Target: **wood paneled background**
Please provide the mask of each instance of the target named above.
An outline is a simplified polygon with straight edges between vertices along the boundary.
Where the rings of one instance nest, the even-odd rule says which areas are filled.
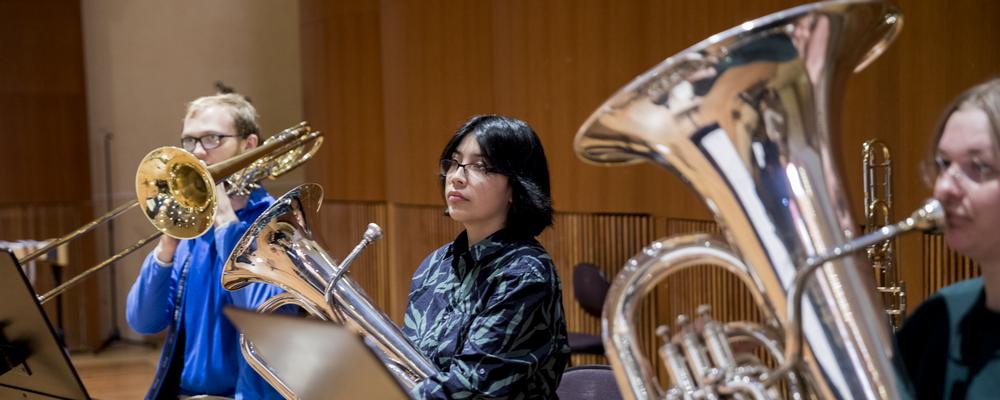
[[[596,262],[613,278],[626,260],[651,241],[665,235],[717,229],[702,202],[674,176],[648,164],[622,168],[595,167],[580,162],[572,150],[572,139],[585,118],[618,88],[663,59],[729,26],[804,2],[767,0],[698,2],[563,0],[424,1],[302,0],[302,52],[306,118],[328,135],[317,161],[307,164],[307,179],[325,187],[329,209],[385,209],[369,217],[385,223],[386,239],[368,252],[389,264],[370,264],[357,273],[392,318],[401,318],[410,275],[426,254],[452,239],[460,228],[444,216],[435,172],[438,153],[455,129],[472,114],[502,113],[527,120],[538,131],[548,155],[557,214],[555,226],[539,237],[559,266],[570,330],[598,333],[598,321],[575,304],[570,270],[577,262]],[[896,218],[908,215],[930,192],[920,179],[917,165],[926,153],[930,133],[942,108],[962,90],[1000,72],[1000,52],[994,51],[999,34],[1000,3],[986,0],[936,1],[903,0],[896,2],[906,17],[902,34],[882,57],[850,81],[840,117],[842,166],[856,221],[861,221],[861,144],[870,137],[885,140],[893,151]],[[678,312],[693,313],[698,303],[712,301],[715,315],[723,320],[759,318],[735,279],[710,269],[688,271],[657,290],[648,302],[639,331],[646,346],[652,346],[654,323],[669,323]],[[911,310],[934,289],[975,273],[974,266],[945,274],[965,262],[941,249],[940,237],[912,235],[899,243],[899,260]],[[354,214],[323,219],[325,239],[342,256],[359,239],[364,223]],[[600,357],[577,357],[574,362],[601,362]]]
[[[453,131],[472,114],[502,113],[527,120],[539,133],[548,154],[557,216],[555,226],[540,237],[559,267],[570,330],[597,333],[599,320],[584,314],[573,297],[571,271],[576,262],[595,262],[613,279],[626,260],[651,241],[672,234],[715,230],[710,215],[697,197],[672,175],[648,164],[622,168],[602,168],[581,163],[572,151],[572,139],[583,120],[618,88],[663,59],[711,35],[744,21],[803,3],[774,0],[684,2],[655,0],[485,0],[481,1],[407,0],[300,0],[304,117],[328,135],[320,154],[306,166],[307,181],[321,183],[327,195],[318,230],[333,256],[342,258],[355,245],[368,221],[382,224],[387,234],[354,265],[352,275],[393,318],[401,319],[411,273],[428,253],[452,239],[460,228],[443,216],[436,174],[438,153]],[[57,235],[91,218],[92,200],[86,137],[87,121],[79,1],[0,2],[0,124],[5,154],[0,159],[0,171],[6,172],[0,194],[0,238],[11,240]],[[896,218],[906,215],[929,195],[916,166],[926,154],[930,133],[942,108],[960,91],[999,72],[1000,3],[989,0],[924,1],[899,0],[906,21],[901,36],[880,59],[850,81],[840,117],[842,170],[857,221],[861,221],[861,143],[870,137],[885,140],[894,152]],[[653,326],[708,300],[715,303],[715,315],[723,319],[755,318],[743,292],[730,277],[698,269],[665,284],[650,297],[638,329],[646,346],[653,346]],[[937,287],[976,273],[976,267],[944,249],[939,237],[912,235],[899,242],[899,260],[911,310]],[[101,337],[92,282],[64,296],[70,345],[93,347]],[[96,244],[91,239],[74,246],[75,269],[91,264]],[[599,356],[573,362],[601,362]]]
[[[80,6],[78,1],[63,0],[40,3],[24,1],[0,1],[0,104],[0,174],[2,181],[0,192],[0,240],[13,241],[25,239],[42,240],[63,234],[90,220],[92,203],[89,165],[86,104]],[[55,326],[55,302],[63,303],[67,344],[72,348],[97,346],[100,342],[97,283],[91,280],[54,300],[45,307]],[[63,277],[78,273],[93,264],[96,244],[91,236],[70,246],[70,266]],[[53,288],[53,283],[48,267],[39,268],[38,292]]]

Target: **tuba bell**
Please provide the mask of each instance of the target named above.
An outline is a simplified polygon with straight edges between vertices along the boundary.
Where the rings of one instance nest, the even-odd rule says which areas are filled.
[[[293,189],[279,198],[259,216],[237,243],[224,266],[221,281],[223,287],[228,290],[237,290],[252,282],[262,282],[279,287],[286,292],[268,299],[258,307],[258,312],[272,312],[285,305],[298,305],[316,317],[343,325],[362,335],[394,377],[408,390],[424,379],[437,373],[437,368],[410,343],[391,319],[376,307],[362,288],[346,274],[352,262],[366,246],[381,237],[381,228],[371,223],[362,240],[339,264],[315,241],[311,227],[316,221],[323,198],[322,188],[316,184],[304,184]],[[245,359],[262,377],[287,399],[299,398],[294,392],[256,353],[252,345],[241,336],[241,348]]]
[[[576,134],[574,148],[583,160],[597,164],[631,164],[649,160],[675,173],[701,196],[725,236],[723,240],[697,234],[657,241],[629,260],[610,288],[601,323],[606,352],[626,398],[771,398],[786,395],[795,398],[900,398],[909,392],[895,358],[891,333],[866,263],[854,251],[905,231],[931,227],[941,219],[941,211],[933,202],[902,223],[859,238],[838,173],[836,123],[846,77],[870,64],[896,36],[903,20],[897,9],[880,0],[839,0],[800,6],[751,21],[718,34],[660,63],[621,89],[592,114]],[[708,264],[726,269],[747,285],[764,318],[762,323],[715,321],[704,306],[695,320],[678,316],[678,332],[658,329],[665,342],[659,351],[671,381],[661,388],[638,344],[634,319],[639,300],[669,275],[689,267]],[[755,342],[781,366],[771,370],[752,354],[735,354],[730,344],[739,340]]]

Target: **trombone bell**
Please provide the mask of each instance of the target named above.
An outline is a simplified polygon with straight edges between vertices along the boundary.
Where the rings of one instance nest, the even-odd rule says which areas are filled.
[[[39,302],[44,303],[79,283],[83,279],[136,250],[163,233],[179,239],[195,238],[207,231],[214,222],[216,203],[215,182],[226,182],[227,195],[245,195],[256,182],[265,179],[273,179],[299,166],[314,155],[323,141],[322,134],[314,130],[305,122],[301,122],[267,139],[258,147],[209,167],[188,152],[176,147],[163,147],[153,150],[142,160],[136,174],[136,189],[137,199],[122,205],[66,235],[51,242],[18,261],[24,263],[41,256],[49,250],[76,238],[138,205],[142,207],[143,213],[158,231],[83,272],[39,297]]]
[[[214,181],[208,171],[199,160],[190,153],[175,147],[161,147],[152,151],[143,158],[136,175],[136,191],[143,214],[156,229],[176,238],[187,239],[198,237],[204,233],[212,226],[216,204],[214,193]]]

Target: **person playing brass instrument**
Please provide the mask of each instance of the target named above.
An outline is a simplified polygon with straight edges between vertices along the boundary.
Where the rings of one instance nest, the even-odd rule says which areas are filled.
[[[981,268],[982,276],[945,287],[927,299],[904,323],[897,336],[903,360],[919,398],[995,398],[1000,395],[1000,234],[996,231],[1000,224],[1000,103],[1000,79],[994,79],[969,89],[957,98],[947,110],[933,140],[933,165],[928,174],[933,180],[933,193],[945,209],[944,239],[949,247],[975,261]]]
[[[128,294],[126,316],[130,326],[140,333],[150,334],[168,330],[157,372],[147,398],[154,399],[207,395],[254,399],[282,398],[246,364],[240,352],[239,333],[222,314],[223,307],[230,304],[245,308],[256,308],[259,303],[280,292],[278,288],[260,283],[253,283],[235,292],[226,291],[220,284],[221,269],[233,247],[249,226],[274,200],[263,188],[255,187],[246,195],[229,197],[221,182],[216,188],[217,211],[213,228],[196,239],[180,240],[164,235],[156,248],[145,258],[139,275]],[[257,110],[242,96],[231,92],[196,99],[189,104],[183,124],[181,146],[210,166],[256,147],[260,141]]]
[[[553,222],[547,162],[540,140],[525,122],[508,117],[488,115],[472,117],[455,133],[442,152],[440,163],[440,181],[447,214],[465,228],[455,240],[431,253],[413,275],[402,331],[442,372],[420,383],[410,394],[419,399],[480,398],[553,398],[569,356],[559,277],[550,256],[534,238]]]

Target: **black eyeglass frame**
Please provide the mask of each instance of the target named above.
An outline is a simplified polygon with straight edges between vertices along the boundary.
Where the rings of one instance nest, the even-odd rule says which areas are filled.
[[[441,159],[439,162],[439,172],[440,176],[444,177],[454,169],[456,171],[463,168],[467,177],[471,166],[472,173],[484,177],[490,174],[499,172],[496,169],[481,161],[465,164],[461,163],[457,160],[451,159]]]
[[[220,147],[224,138],[237,137],[238,135],[209,134],[199,137],[187,136],[181,138],[181,146],[185,151],[193,152],[199,143],[205,151],[210,150]],[[214,136],[216,144],[208,146],[203,140]],[[189,146],[185,142],[191,144]]]

